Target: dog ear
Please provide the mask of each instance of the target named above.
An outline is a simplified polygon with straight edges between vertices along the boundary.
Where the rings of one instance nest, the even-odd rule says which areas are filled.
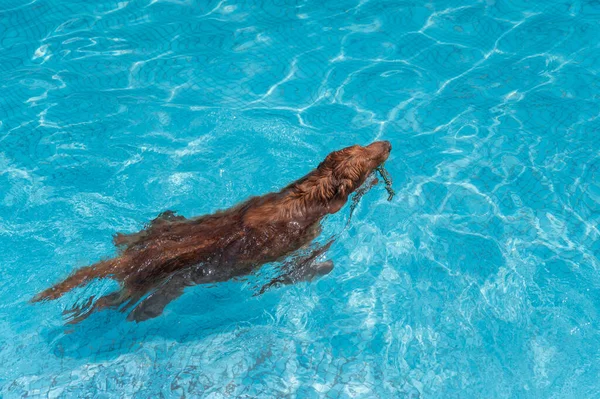
[[[334,198],[329,202],[328,207],[328,211],[332,214],[338,212],[345,204],[352,189],[352,181],[348,179],[342,179],[337,182],[336,192]]]

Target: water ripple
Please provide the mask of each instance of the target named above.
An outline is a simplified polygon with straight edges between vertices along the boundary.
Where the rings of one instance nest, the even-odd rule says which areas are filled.
[[[356,0],[334,2],[151,0],[86,2],[5,0],[0,7],[0,234],[0,337],[5,344],[0,349],[0,397],[81,397],[87,395],[222,397],[598,397],[600,270],[600,66],[598,3],[587,1],[418,1]],[[139,325],[125,322],[119,314],[103,313],[67,334],[59,314],[84,294],[32,308],[27,302],[33,295],[76,268],[112,255],[111,234],[138,230],[159,212],[170,208],[190,216],[228,207],[245,198],[280,188],[312,168],[332,149],[379,139],[391,140],[394,150],[388,164],[397,195],[390,204],[382,187],[375,187],[360,202],[346,231],[347,210],[325,221],[324,232],[341,235],[328,254],[336,264],[333,274],[315,283],[286,287],[253,298],[251,281],[193,288],[168,308],[164,317]],[[109,292],[109,283],[87,287],[84,293]]]

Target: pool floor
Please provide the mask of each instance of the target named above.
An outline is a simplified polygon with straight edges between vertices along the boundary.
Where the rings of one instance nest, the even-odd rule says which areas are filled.
[[[600,2],[588,0],[334,1],[133,0],[129,1],[1,0],[0,13],[0,398],[591,398],[600,397],[600,46]],[[137,324],[118,311],[99,312],[77,326],[64,326],[63,310],[117,288],[113,281],[97,281],[52,302],[32,305],[28,300],[75,269],[115,255],[112,234],[135,232],[168,208],[190,217],[227,208],[251,196],[278,190],[316,167],[331,150],[388,139],[394,147],[387,165],[397,195],[389,203],[383,183],[361,197],[349,223],[350,204],[324,221],[320,241],[335,235],[336,241],[326,255],[336,265],[330,274],[314,282],[281,287],[255,296],[271,265],[243,280],[190,288],[158,318]]]

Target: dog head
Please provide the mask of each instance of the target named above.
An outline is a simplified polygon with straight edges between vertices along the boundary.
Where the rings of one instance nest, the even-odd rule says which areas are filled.
[[[379,141],[366,146],[355,145],[330,153],[321,164],[317,168],[317,175],[322,177],[317,186],[322,187],[321,192],[323,201],[327,203],[329,213],[335,213],[346,203],[348,196],[363,184],[368,176],[389,157],[391,150],[391,144],[387,141]]]
[[[266,223],[292,220],[299,221],[305,219],[310,222],[315,217],[319,217],[339,211],[347,201],[349,195],[362,185],[370,174],[389,157],[392,145],[387,141],[379,141],[366,146],[355,145],[330,153],[318,167],[307,175],[283,189],[281,192],[257,200],[260,205],[248,210],[244,217],[245,224],[256,227]]]

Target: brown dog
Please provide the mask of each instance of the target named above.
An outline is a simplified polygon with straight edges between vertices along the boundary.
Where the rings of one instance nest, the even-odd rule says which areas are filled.
[[[367,177],[388,158],[392,145],[386,141],[379,141],[364,147],[356,145],[330,153],[316,169],[278,192],[251,198],[232,208],[209,215],[187,219],[168,210],[153,220],[146,229],[134,234],[116,234],[113,242],[122,250],[119,256],[75,271],[70,277],[37,295],[32,301],[55,299],[74,288],[97,278],[111,278],[120,282],[122,287],[119,291],[99,298],[92,306],[93,297],[82,307],[73,310],[72,324],[85,318],[95,310],[111,307],[123,310],[137,304],[129,316],[130,320],[140,321],[160,315],[167,304],[182,294],[185,286],[225,281],[235,277],[249,274],[265,263],[276,261],[309,244],[320,232],[320,221],[324,216],[337,212],[346,203],[348,196],[364,183]],[[286,273],[272,282],[292,283],[328,273],[333,267],[331,261],[315,264],[314,259],[328,248],[329,243],[294,264]]]

